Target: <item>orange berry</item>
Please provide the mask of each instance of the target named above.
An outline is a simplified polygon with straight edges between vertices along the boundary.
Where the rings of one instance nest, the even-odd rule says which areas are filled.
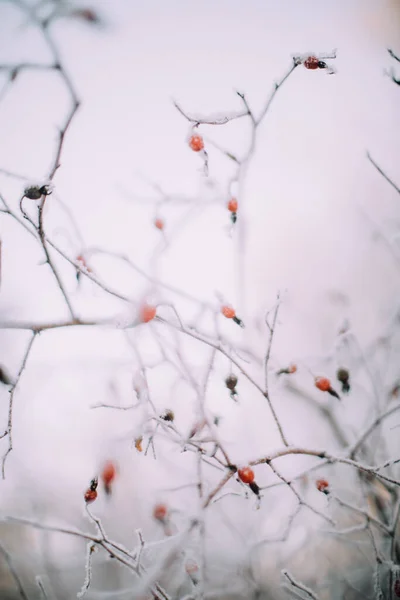
[[[96,500],[97,496],[97,491],[94,489],[89,489],[91,488],[87,489],[84,495],[85,502],[88,504],[91,503]]]
[[[142,444],[143,438],[141,437],[135,439],[135,447],[138,452],[142,452],[143,451]]]
[[[250,484],[254,482],[255,474],[254,476],[254,471],[249,467],[245,467],[243,468],[238,470],[238,474],[239,478],[243,483]]]
[[[236,199],[235,198],[231,198],[228,203],[227,206],[228,210],[233,213],[236,213],[238,208],[238,203]]]
[[[329,379],[324,377],[316,377],[315,380],[315,386],[320,390],[325,392],[330,390],[331,388],[331,383]]]
[[[139,317],[142,323],[147,323],[153,319],[156,315],[156,307],[146,304],[144,304],[141,308],[139,313]]]
[[[204,142],[202,136],[198,134],[193,134],[195,135],[192,135],[189,141],[189,145],[192,150],[196,152],[198,152],[204,149]]]
[[[234,318],[236,314],[235,310],[232,307],[226,306],[225,305],[221,307],[221,311],[224,316],[229,319]]]
[[[325,479],[319,479],[315,482],[318,490],[318,491],[322,492],[326,492],[329,487],[329,482]]]
[[[156,218],[154,221],[154,223],[155,227],[159,230],[163,230],[164,228],[164,221],[160,218]]]
[[[154,507],[153,511],[153,515],[154,519],[161,521],[165,521],[166,518],[168,513],[168,510],[165,504],[158,504]]]

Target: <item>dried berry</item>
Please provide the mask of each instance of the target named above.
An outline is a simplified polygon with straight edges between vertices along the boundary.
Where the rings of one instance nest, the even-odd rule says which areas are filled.
[[[236,386],[238,382],[238,379],[236,375],[232,374],[228,376],[225,381],[226,387],[232,391],[235,391]]]
[[[339,368],[337,371],[337,379],[341,382],[342,386],[342,392],[347,394],[350,390],[350,385],[349,381],[350,375],[348,370],[344,368]]]
[[[29,199],[33,200],[37,200],[44,196],[49,196],[52,192],[52,185],[33,185],[27,187],[24,191],[24,196]]]
[[[159,417],[165,421],[169,422],[173,422],[174,420],[174,413],[172,410],[168,409]]]
[[[89,504],[95,501],[97,497],[97,491],[89,488],[89,489],[85,491],[84,498],[86,503]]]
[[[320,62],[318,58],[314,56],[309,56],[304,62],[304,67],[310,70],[315,70],[319,68],[319,62]]]

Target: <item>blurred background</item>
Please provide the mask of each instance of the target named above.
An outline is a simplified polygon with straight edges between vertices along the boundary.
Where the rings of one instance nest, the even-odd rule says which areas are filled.
[[[77,313],[82,319],[111,319],[111,326],[56,329],[39,334],[15,394],[12,451],[7,459],[5,480],[1,482],[0,513],[96,532],[84,511],[83,493],[106,459],[117,461],[120,470],[111,498],[100,497],[93,508],[112,538],[132,549],[137,545],[137,528],[149,542],[165,539],[161,526],[152,517],[153,504],[164,501],[171,509],[178,532],[199,509],[197,459],[160,433],[147,454],[136,451],[133,441],[142,435],[145,448],[150,434],[148,407],[118,411],[97,405],[132,406],[147,380],[156,412],[173,409],[177,429],[185,436],[199,417],[198,397],[189,378],[203,384],[211,351],[160,323],[124,330],[145,298],[161,304],[158,315],[173,321],[172,302],[183,321],[213,335],[220,298],[236,307],[246,326],[243,331],[226,321],[218,325],[233,347],[246,348],[247,369],[262,382],[262,368],[253,355],[262,360],[269,340],[264,316],[281,299],[271,361],[271,395],[291,444],[337,450],[353,440],[388,403],[388,392],[396,381],[397,341],[377,354],[380,338],[394,334],[400,288],[399,196],[367,159],[367,152],[399,184],[399,89],[388,74],[400,67],[387,50],[400,54],[400,4],[397,0],[305,1],[170,1],[100,0],[90,7],[99,19],[94,24],[70,15],[82,3],[24,2],[42,16],[56,7],[62,15],[48,26],[64,66],[82,103],[67,133],[53,193],[46,202],[45,231],[73,261],[82,253],[96,277],[133,300],[125,303],[109,295],[83,276],[78,283],[75,269],[54,253],[54,258]],[[213,504],[207,515],[205,550],[209,596],[196,596],[178,560],[170,573],[171,597],[287,598],[279,589],[280,569],[289,564],[325,598],[376,598],[370,574],[374,559],[369,541],[344,547],[331,538],[315,558],[320,520],[306,512],[287,544],[255,545],[268,536],[280,537],[295,506],[292,495],[278,488],[268,492],[258,508],[255,498],[228,496]],[[23,70],[11,83],[8,71],[0,69],[0,192],[17,213],[26,183],[44,181],[54,158],[58,131],[69,111],[70,99],[58,72]],[[44,260],[41,246],[11,216],[0,214],[1,260],[0,321],[44,323],[69,319],[65,303]],[[8,523],[1,536],[30,598],[41,597],[34,576],[40,575],[49,598],[74,598],[85,578],[85,541]],[[242,465],[282,445],[265,400],[245,381],[239,380],[239,403],[232,402],[223,382],[232,365],[222,356],[215,360],[205,406],[211,418],[219,418],[218,433],[234,462]],[[337,48],[334,76],[298,67],[279,90],[259,130],[256,151],[242,180],[235,182],[235,165],[217,146],[244,156],[252,132],[247,117],[221,126],[202,125],[210,170],[206,175],[202,158],[187,147],[189,124],[173,104],[197,115],[229,114],[244,108],[236,91],[244,92],[251,109],[259,115],[273,87],[292,65],[292,56],[306,53],[327,54]],[[53,61],[41,31],[18,2],[0,2],[0,65]],[[130,573],[98,553],[88,598],[139,598]],[[334,405],[313,388],[313,375],[333,377],[342,362],[356,374],[350,397]],[[1,329],[1,363],[15,379],[30,337],[29,331]],[[395,414],[369,459],[386,460],[398,451]],[[215,310],[203,315],[197,304],[145,278],[120,257],[128,258],[147,275],[184,291]],[[341,468],[336,490],[357,500],[352,471]],[[5,561],[0,581],[3,597],[19,597],[12,575]],[[288,477],[315,463],[304,456],[282,461]],[[273,372],[294,362],[298,367],[295,384],[273,376]],[[233,228],[225,203],[238,194],[240,222]],[[195,536],[182,546],[185,556],[198,558],[201,541]],[[2,386],[0,417],[6,426],[9,390]],[[326,510],[326,498],[307,489],[313,505]],[[203,468],[210,490],[222,475]],[[260,486],[276,481],[271,472],[260,470]],[[163,544],[148,550],[151,565],[164,550]],[[344,323],[351,329],[351,338],[338,339]],[[162,233],[153,226],[157,216],[166,222]],[[342,430],[342,439],[332,427],[327,411]],[[33,216],[36,208],[26,200],[25,209]],[[235,481],[228,490],[242,492]]]

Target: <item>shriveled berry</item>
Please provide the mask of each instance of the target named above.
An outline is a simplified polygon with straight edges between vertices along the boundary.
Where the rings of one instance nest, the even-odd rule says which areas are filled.
[[[310,70],[315,70],[319,68],[319,62],[320,62],[318,58],[314,56],[309,56],[304,62],[304,67]]]
[[[96,500],[97,496],[97,491],[94,489],[89,489],[91,488],[87,489],[84,495],[85,502],[88,504],[93,502]]]
[[[232,391],[234,391],[238,382],[238,379],[236,375],[232,374],[228,376],[225,381],[226,387]]]
[[[253,483],[255,478],[254,471],[249,467],[245,467],[237,470],[239,478],[243,483],[248,484]]]
[[[349,384],[350,375],[348,370],[344,368],[339,368],[337,371],[337,379],[341,382],[342,386],[342,391],[347,394],[350,390],[350,382]]]
[[[135,439],[135,447],[138,452],[142,452],[143,450],[142,446],[143,438],[141,437],[139,437]]]
[[[169,422],[173,422],[174,420],[174,413],[172,410],[168,409],[159,417],[165,421]]]

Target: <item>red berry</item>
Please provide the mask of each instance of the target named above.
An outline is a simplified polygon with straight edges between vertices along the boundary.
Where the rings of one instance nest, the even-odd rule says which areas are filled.
[[[231,198],[228,203],[227,206],[228,210],[233,213],[236,213],[238,208],[238,203],[236,199],[235,198]]]
[[[318,58],[314,56],[309,56],[303,63],[305,68],[312,70],[318,69],[319,67],[319,62],[320,62]]]
[[[139,313],[139,317],[142,323],[147,323],[153,319],[156,315],[156,307],[146,304],[144,304],[141,308]]]
[[[238,470],[238,474],[239,478],[243,483],[250,484],[254,482],[255,474],[254,476],[254,471],[249,467],[245,467],[243,468]]]
[[[117,473],[117,469],[115,463],[111,461],[107,461],[104,466],[103,469],[101,476],[103,482],[105,486],[109,486],[113,481],[115,478]]]
[[[189,145],[192,150],[196,152],[198,152],[204,149],[204,142],[202,136],[197,134],[193,134],[195,135],[192,135],[189,141]]]
[[[90,488],[85,492],[84,497],[85,501],[87,504],[91,503],[96,500],[97,496],[97,491],[94,489],[90,489]]]
[[[320,390],[325,392],[330,390],[331,388],[331,383],[329,379],[324,377],[316,377],[315,380],[315,386]]]
[[[158,504],[154,507],[153,512],[153,517],[157,520],[161,521],[165,521],[166,518],[168,513],[168,510],[165,504]]]
[[[297,372],[297,365],[295,364],[291,364],[288,369],[288,373],[291,374],[293,374]]]
[[[318,479],[315,483],[318,490],[318,491],[322,492],[326,492],[328,490],[329,486],[329,482],[325,479]]]
[[[233,319],[236,315],[236,314],[235,310],[232,307],[226,306],[225,305],[221,307],[221,311],[224,316],[229,319]]]
[[[160,230],[163,230],[164,228],[164,221],[160,218],[156,218],[154,222],[155,227]]]

